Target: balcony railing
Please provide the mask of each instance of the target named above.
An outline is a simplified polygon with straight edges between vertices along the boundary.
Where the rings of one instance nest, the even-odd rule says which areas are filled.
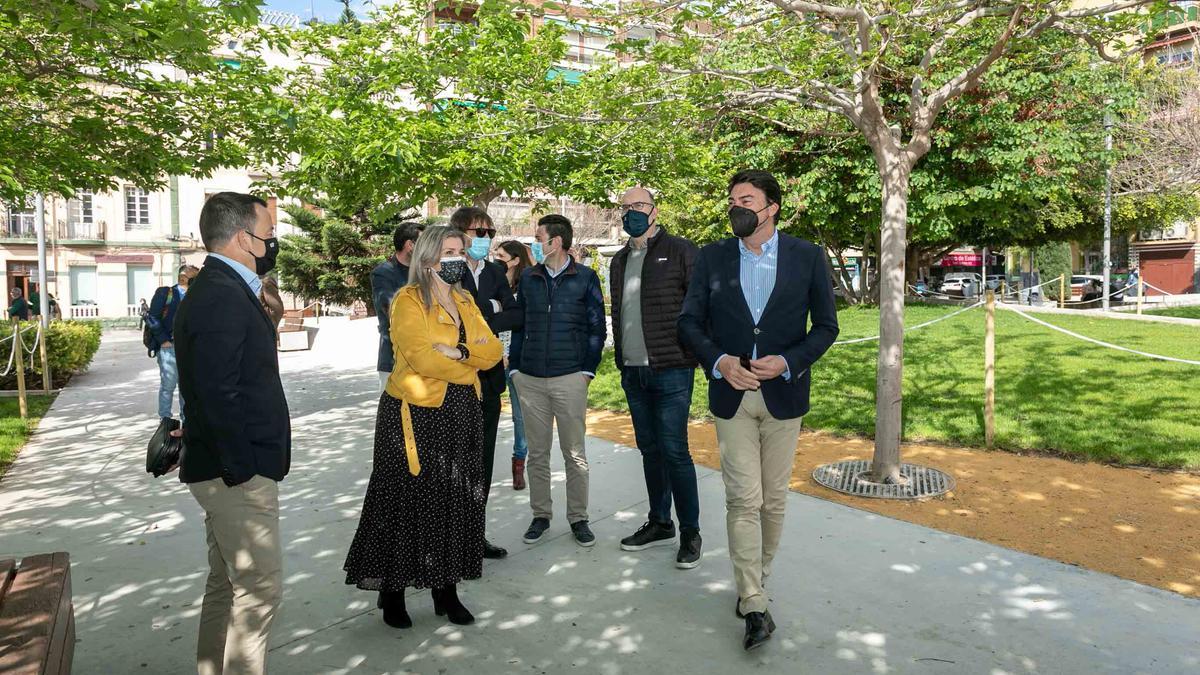
[[[106,236],[106,225],[103,221],[97,222],[83,222],[69,221],[60,223],[57,237],[61,240],[92,241],[103,241]]]
[[[33,216],[22,215],[10,217],[6,214],[0,214],[0,238],[11,239],[19,239],[36,240],[36,228],[34,222]]]
[[[66,221],[59,221],[57,229],[57,236],[59,240],[93,241],[104,241],[106,234],[106,226],[104,222],[93,222],[89,223]],[[32,216],[19,216],[10,218],[6,215],[0,215],[0,238],[36,241],[36,227]]]
[[[85,304],[83,305],[71,305],[69,309],[70,319],[92,319],[100,317],[100,306],[93,304]]]

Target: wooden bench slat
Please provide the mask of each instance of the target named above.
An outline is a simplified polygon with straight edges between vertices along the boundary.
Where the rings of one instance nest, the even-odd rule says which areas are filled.
[[[74,644],[74,622],[71,596],[69,556],[64,552],[31,556],[23,559],[0,602],[0,673],[16,675],[35,675],[69,673]]]

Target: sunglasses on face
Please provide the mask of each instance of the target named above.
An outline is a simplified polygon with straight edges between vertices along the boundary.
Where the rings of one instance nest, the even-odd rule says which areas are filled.
[[[476,237],[485,237],[494,238],[496,234],[496,228],[477,227],[475,228],[471,228],[467,231],[473,232]]]

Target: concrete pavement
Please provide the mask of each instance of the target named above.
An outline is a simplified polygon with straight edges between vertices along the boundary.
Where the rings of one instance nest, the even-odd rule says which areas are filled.
[[[554,459],[556,514],[548,540],[530,548],[519,541],[529,516],[527,492],[512,492],[507,479],[511,425],[503,419],[488,526],[490,539],[511,551],[508,560],[486,562],[484,579],[463,585],[461,595],[480,621],[472,627],[455,627],[434,616],[427,591],[413,592],[407,603],[416,627],[402,632],[383,625],[372,595],[345,585],[341,568],[369,476],[376,391],[374,321],[323,320],[314,351],[280,355],[295,433],[292,473],[280,487],[286,587],[284,604],[272,635],[271,670],[276,673],[710,673],[1096,673],[1200,673],[1200,602],[1156,589],[797,494],[790,495],[787,528],[770,587],[778,630],[772,643],[749,655],[740,650],[742,623],[733,617],[734,591],[724,529],[723,491],[719,474],[699,468],[705,557],[698,570],[676,571],[669,547],[632,555],[619,550],[618,541],[644,521],[646,501],[637,450],[590,438],[592,524],[599,542],[592,550],[574,545],[562,515],[565,502],[561,457]],[[78,620],[75,673],[194,673],[194,646],[206,564],[201,510],[173,476],[156,480],[143,472],[145,441],[153,430],[157,372],[134,332],[107,333],[92,369],[68,386],[0,486],[0,556],[69,550]]]

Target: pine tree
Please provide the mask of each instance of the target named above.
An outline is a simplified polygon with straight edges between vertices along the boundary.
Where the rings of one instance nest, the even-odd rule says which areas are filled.
[[[343,25],[358,25],[361,23],[356,14],[351,8],[350,4],[350,0],[339,0],[344,7],[339,19],[339,23]]]
[[[377,226],[356,218],[325,212],[319,213],[298,204],[285,204],[281,207],[298,233],[283,236],[279,258],[281,288],[309,301],[318,299],[332,304],[348,306],[361,299],[373,314],[370,281],[371,270],[392,252],[389,226]]]

